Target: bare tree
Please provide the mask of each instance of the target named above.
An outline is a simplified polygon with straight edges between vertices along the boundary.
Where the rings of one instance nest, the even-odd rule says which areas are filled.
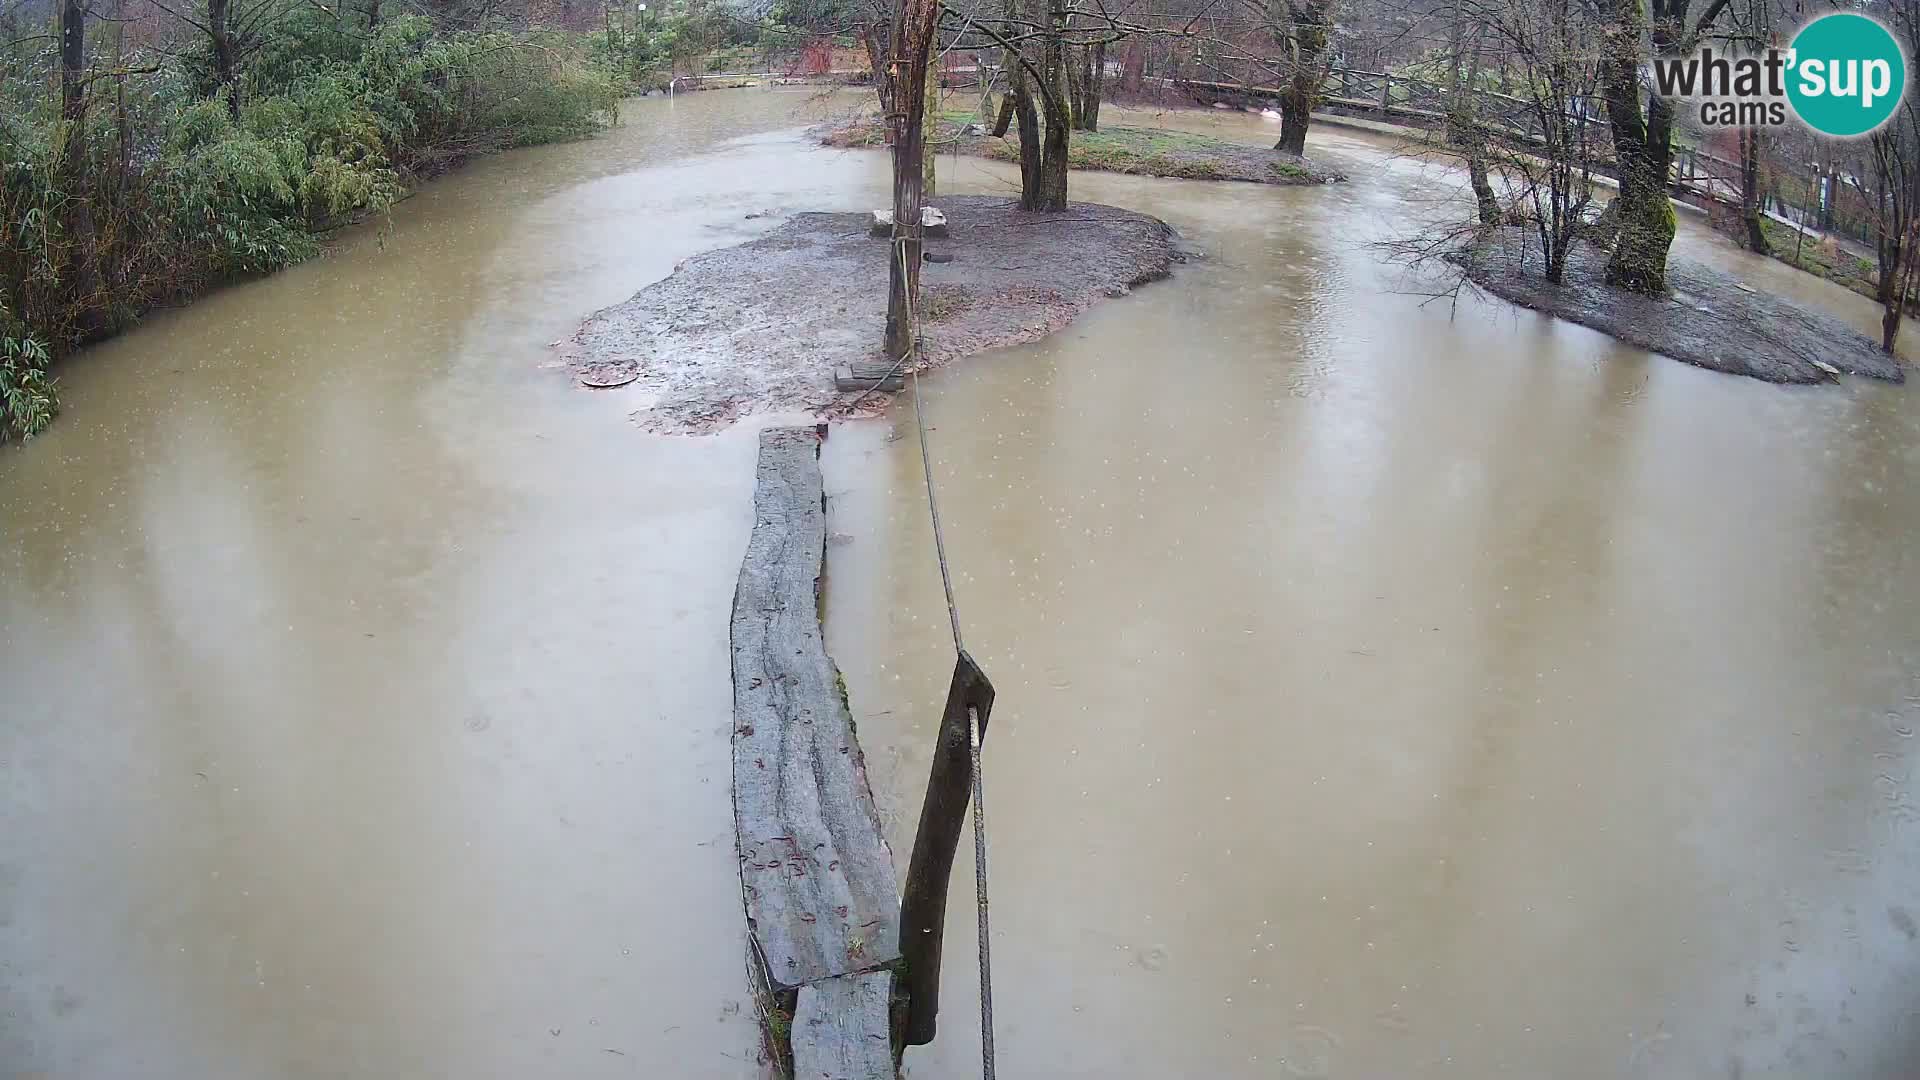
[[[1920,123],[1909,95],[1899,106],[1890,120],[1868,138],[1869,157],[1874,180],[1875,246],[1878,275],[1876,297],[1882,308],[1882,348],[1892,353],[1920,260],[1920,159]],[[1920,0],[1894,0],[1888,5],[1891,24],[1911,56],[1920,39]]]
[[[1487,136],[1479,116],[1477,86],[1487,26],[1477,22],[1472,31],[1472,44],[1469,51],[1466,42],[1468,31],[1464,0],[1454,0],[1449,26],[1447,134],[1448,144],[1458,152],[1465,163],[1476,200],[1477,218],[1481,225],[1498,225],[1501,219],[1500,206],[1489,179]]]

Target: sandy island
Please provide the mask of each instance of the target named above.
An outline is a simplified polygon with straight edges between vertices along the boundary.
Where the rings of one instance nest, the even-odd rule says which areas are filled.
[[[834,390],[834,367],[879,360],[887,291],[888,242],[869,236],[870,213],[801,213],[757,240],[688,258],[669,276],[624,302],[594,313],[563,347],[563,357],[587,383],[625,384],[640,397],[634,417],[646,430],[685,434],[709,433],[753,413],[831,418],[880,412],[888,395],[869,395],[854,414],[847,410],[858,395]],[[923,264],[924,367],[932,367],[991,348],[1032,341],[1054,332],[1091,305],[1167,275],[1180,256],[1173,228],[1157,218],[1100,204],[1074,203],[1063,213],[1023,213],[1012,200],[978,196],[944,196],[931,201],[948,215],[951,239],[927,241],[928,251],[951,260]]]
[[[1669,296],[1654,299],[1604,285],[1607,251],[1578,242],[1569,253],[1564,286],[1545,281],[1539,246],[1521,227],[1504,227],[1463,257],[1470,280],[1502,299],[1604,332],[1622,341],[1702,368],[1779,383],[1801,384],[1831,381],[1842,372],[1895,382],[1904,381],[1900,362],[1837,318],[1780,297],[1759,293],[1724,271],[1675,258],[1668,265]]]

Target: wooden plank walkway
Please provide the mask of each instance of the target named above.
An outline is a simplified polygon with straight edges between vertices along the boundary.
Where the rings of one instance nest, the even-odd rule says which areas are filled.
[[[819,588],[826,534],[818,435],[813,428],[775,428],[761,433],[752,531],[738,581],[731,623],[734,690],[734,804],[740,869],[751,944],[764,1007],[791,1011],[792,1060],[820,1063],[807,1077],[893,1076],[887,1003],[892,966],[899,958],[899,891],[838,672],[825,651],[819,617]]]
[[[888,1080],[895,1076],[888,1022],[892,975],[887,972],[873,972],[834,978],[800,987],[791,1027],[794,1076],[799,1080]]]

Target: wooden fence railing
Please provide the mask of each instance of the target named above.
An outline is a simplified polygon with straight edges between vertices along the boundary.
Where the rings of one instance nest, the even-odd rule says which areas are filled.
[[[1425,127],[1438,127],[1444,122],[1449,104],[1448,88],[1430,80],[1384,72],[1333,67],[1321,85],[1322,106]],[[1695,150],[1676,151],[1669,175],[1670,185],[1679,191],[1720,202],[1740,201],[1740,171],[1738,163]],[[1542,117],[1532,100],[1476,88],[1472,92],[1480,122],[1509,144],[1523,147],[1545,145]],[[1584,128],[1598,152],[1600,171],[1611,174],[1611,136],[1600,99],[1580,96],[1567,101],[1563,115]],[[1203,96],[1270,100],[1282,94],[1282,88],[1272,84],[1168,78],[1164,83]]]

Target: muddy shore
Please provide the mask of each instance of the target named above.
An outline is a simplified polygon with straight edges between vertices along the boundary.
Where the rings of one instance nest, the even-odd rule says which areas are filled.
[[[563,359],[588,383],[613,383],[632,378],[617,392],[634,395],[636,421],[649,431],[706,434],[751,414],[842,417],[858,395],[834,390],[834,367],[879,359],[886,300],[888,244],[869,235],[870,213],[801,213],[757,240],[688,258],[667,278],[590,317],[562,348]],[[950,261],[923,264],[924,364],[929,368],[987,349],[1035,340],[1057,330],[1091,305],[1167,275],[1179,256],[1172,227],[1153,217],[1098,204],[1075,204],[1057,215],[1022,212],[1011,199],[953,195],[933,200],[949,217],[950,239],[927,241],[929,251]],[[887,395],[875,393],[859,404],[862,413],[879,411]]]
[[[1577,244],[1569,255],[1563,286],[1546,282],[1538,242],[1519,228],[1502,229],[1462,259],[1471,282],[1511,302],[1601,331],[1624,342],[1711,370],[1785,384],[1819,383],[1845,372],[1898,383],[1904,379],[1902,366],[1873,342],[1830,315],[1748,287],[1726,272],[1675,258],[1668,265],[1669,296],[1651,299],[1604,285],[1607,251],[1588,244]]]

